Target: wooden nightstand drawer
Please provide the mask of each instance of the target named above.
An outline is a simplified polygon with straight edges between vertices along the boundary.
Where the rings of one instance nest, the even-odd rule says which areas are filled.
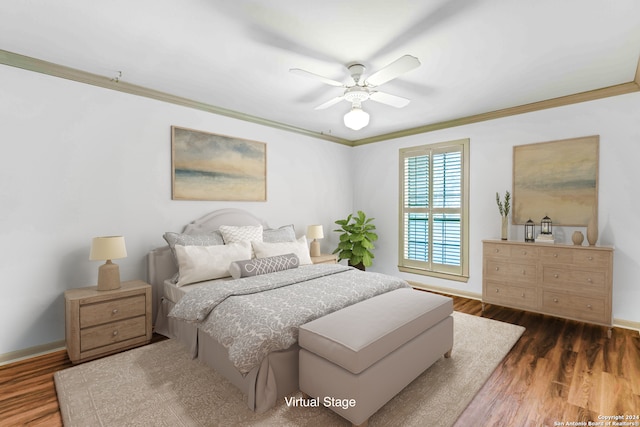
[[[337,256],[332,254],[321,254],[320,256],[314,257],[312,255],[311,259],[313,264],[333,264],[337,263]]]
[[[145,295],[137,295],[130,297],[117,299],[98,303],[82,305],[80,307],[80,327],[85,328],[109,322],[116,321],[145,314]]]
[[[110,323],[81,330],[81,346],[80,351],[83,352],[97,348],[124,341],[134,338],[146,335],[146,320],[144,314],[138,317]]]

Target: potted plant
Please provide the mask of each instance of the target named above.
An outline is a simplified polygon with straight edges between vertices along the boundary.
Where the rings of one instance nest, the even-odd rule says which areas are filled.
[[[501,201],[498,192],[496,192],[496,202],[502,219],[501,240],[508,240],[508,216],[510,212],[510,198],[511,196],[509,191],[506,191],[504,198],[504,205]]]
[[[374,231],[376,228],[372,222],[375,218],[367,218],[364,212],[358,210],[357,215],[349,214],[347,218],[334,222],[341,227],[333,231],[340,233],[340,243],[333,253],[338,255],[338,261],[348,259],[348,264],[362,270],[371,265],[374,257],[372,250],[375,248],[373,242],[377,240],[378,236]]]

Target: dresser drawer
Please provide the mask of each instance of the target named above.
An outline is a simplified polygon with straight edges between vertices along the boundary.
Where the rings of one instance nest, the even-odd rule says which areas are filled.
[[[537,304],[537,292],[535,287],[513,286],[495,282],[487,281],[485,285],[483,300],[484,301],[501,305],[524,308],[535,308]]]
[[[508,259],[511,255],[511,249],[510,245],[493,243],[484,243],[483,250],[484,256],[487,257],[503,258]]]
[[[80,333],[81,337],[80,342],[80,351],[83,352],[134,338],[147,335],[145,315],[111,323],[84,329]]]
[[[90,304],[84,304],[80,306],[80,327],[84,328],[119,320],[137,316],[144,315],[146,307],[146,298],[144,294],[138,295]]]
[[[608,267],[610,263],[610,252],[606,252],[597,250],[589,250],[583,249],[574,251],[573,262],[576,265],[586,267],[597,268],[601,268]]]
[[[601,271],[577,270],[579,269],[553,267],[543,266],[543,282],[545,286],[575,292],[586,292],[604,295],[608,293],[606,287],[605,272]]]
[[[571,294],[567,294],[548,291],[543,291],[543,311],[553,315],[558,315],[564,317],[568,317],[580,320],[591,321],[609,324],[611,320],[607,315],[605,297],[588,297]]]
[[[550,247],[548,248],[540,248],[540,259],[543,263],[554,264],[573,264],[573,249],[563,248]]]
[[[486,267],[485,276],[490,279],[503,280],[512,282],[527,283],[535,283],[537,280],[537,269],[535,264],[511,263],[505,261],[488,259],[484,262]]]

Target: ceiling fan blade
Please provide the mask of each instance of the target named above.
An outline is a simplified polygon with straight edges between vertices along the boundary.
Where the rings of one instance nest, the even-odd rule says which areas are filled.
[[[335,80],[327,78],[305,70],[296,68],[293,68],[288,71],[294,74],[305,77],[319,80],[326,84],[333,86],[340,87],[345,87],[344,84]]]
[[[402,108],[409,104],[410,100],[402,97],[382,92],[376,92],[371,92],[369,98],[374,101],[388,105],[398,108]]]
[[[420,61],[416,57],[409,55],[404,55],[398,59],[373,74],[368,78],[367,78],[365,83],[370,86],[379,86],[403,74],[420,66]]]
[[[319,105],[320,106],[315,107],[315,110],[318,110],[325,109],[339,102],[344,99],[344,96],[338,96],[324,103]]]

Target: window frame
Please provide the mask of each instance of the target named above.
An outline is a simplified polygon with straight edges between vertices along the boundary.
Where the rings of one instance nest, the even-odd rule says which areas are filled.
[[[399,224],[398,267],[400,271],[416,274],[452,280],[467,282],[469,277],[469,176],[470,164],[469,159],[470,139],[462,139],[399,149]],[[432,163],[432,154],[437,153],[450,152],[457,151],[461,152],[461,164],[462,168],[460,208],[435,208],[431,206],[424,208],[405,208],[405,158],[429,155],[431,165]],[[406,259],[404,258],[405,246],[405,224],[404,219],[405,213],[450,213],[454,211],[460,213],[460,242],[461,246],[460,257],[460,266],[447,266],[443,264],[438,264],[438,268],[434,269],[431,263],[432,257],[430,253],[428,262]],[[433,200],[433,178],[429,175],[429,200]],[[432,221],[430,216],[429,227],[432,231]],[[430,175],[434,172],[430,170]]]

